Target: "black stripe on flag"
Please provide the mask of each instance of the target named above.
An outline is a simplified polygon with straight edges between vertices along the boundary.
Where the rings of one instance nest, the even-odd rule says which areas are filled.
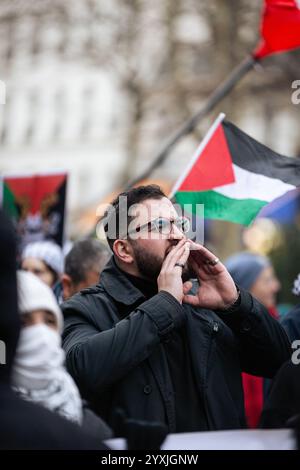
[[[300,186],[300,159],[297,158],[287,157],[275,152],[257,141],[245,133],[228,121],[223,121],[222,124],[233,163],[244,169],[254,173],[263,175],[272,178],[276,178],[286,183],[296,186]]]

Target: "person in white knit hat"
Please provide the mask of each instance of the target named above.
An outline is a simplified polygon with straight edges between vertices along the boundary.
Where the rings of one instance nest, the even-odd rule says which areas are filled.
[[[26,399],[40,404],[53,411],[57,412],[66,418],[79,424],[82,422],[82,404],[78,389],[73,380],[64,367],[65,354],[61,347],[60,331],[62,331],[63,323],[62,315],[53,293],[49,287],[32,273],[19,271],[17,275],[18,285],[18,303],[22,326],[13,367],[12,383],[17,393]]]
[[[31,272],[37,276],[48,285],[53,288],[60,278],[63,272],[63,253],[60,246],[51,241],[41,241],[37,242],[31,243],[26,246],[22,254],[22,261],[21,266],[22,270]]]
[[[63,329],[63,316],[51,288],[30,272],[18,271],[17,275],[18,287],[18,305],[22,326],[12,371],[12,385],[17,394],[26,400],[34,402],[43,406],[78,424],[88,433],[99,439],[106,439],[112,436],[111,430],[99,417],[94,414],[82,400],[76,385],[64,366],[65,354],[61,346],[61,333]]]

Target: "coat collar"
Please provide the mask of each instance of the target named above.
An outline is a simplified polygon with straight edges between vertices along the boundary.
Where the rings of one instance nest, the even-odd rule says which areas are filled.
[[[104,269],[101,274],[101,278],[100,283],[109,295],[115,300],[126,305],[130,305],[145,298],[141,291],[136,288],[129,280],[123,272],[117,265],[113,255],[110,260]]]

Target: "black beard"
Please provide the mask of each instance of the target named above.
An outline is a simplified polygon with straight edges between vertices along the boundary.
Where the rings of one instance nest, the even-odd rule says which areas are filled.
[[[139,272],[141,277],[152,281],[156,281],[160,273],[163,260],[159,257],[149,253],[145,250],[139,248],[137,244],[134,244],[133,248],[134,248],[135,261]]]
[[[136,243],[133,248],[134,248],[135,261],[141,277],[152,281],[156,281],[160,273],[162,266],[164,260],[157,256],[150,254],[146,251],[139,248]],[[194,272],[186,263],[182,271],[182,277],[183,283],[191,279],[196,277]]]

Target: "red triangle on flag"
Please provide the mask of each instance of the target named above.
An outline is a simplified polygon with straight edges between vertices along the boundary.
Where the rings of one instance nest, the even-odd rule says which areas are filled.
[[[194,164],[176,191],[206,191],[218,186],[233,183],[235,178],[232,161],[222,124],[220,123],[203,149],[199,148],[199,153]]]

